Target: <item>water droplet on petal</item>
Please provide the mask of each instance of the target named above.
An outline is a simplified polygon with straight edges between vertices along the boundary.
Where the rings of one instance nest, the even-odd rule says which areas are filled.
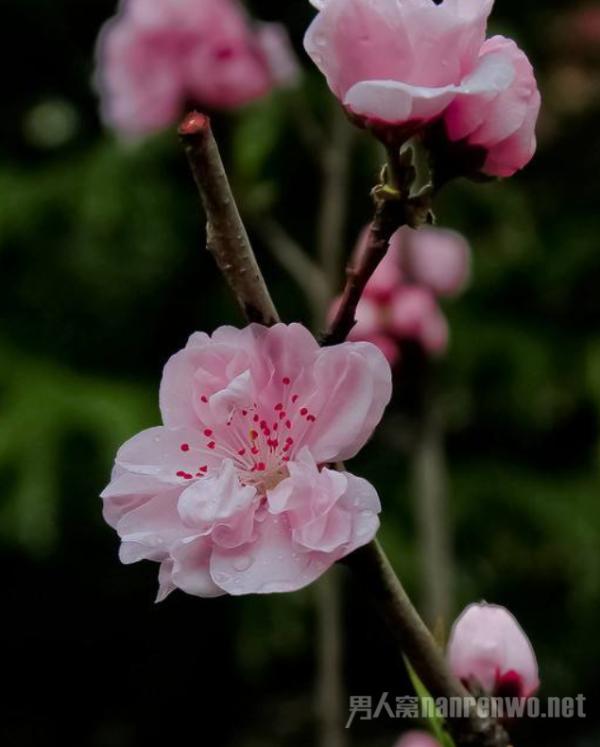
[[[251,567],[255,560],[249,556],[245,555],[237,557],[233,561],[233,567],[238,571],[243,572],[247,570]]]

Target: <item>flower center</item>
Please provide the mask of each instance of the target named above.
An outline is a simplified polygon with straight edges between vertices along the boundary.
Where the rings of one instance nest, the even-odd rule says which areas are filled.
[[[179,446],[182,452],[198,452],[200,465],[194,473],[181,469],[176,475],[187,480],[204,477],[211,474],[221,460],[232,459],[242,484],[255,486],[261,494],[275,487],[289,474],[286,464],[301,447],[317,418],[302,401],[300,395],[294,392],[292,380],[287,376],[280,380],[282,385],[281,399],[273,404],[266,405],[261,402],[253,402],[247,406],[233,408],[225,422],[202,430],[204,441],[197,444],[183,443]],[[205,422],[210,422],[209,396],[202,394],[200,398],[201,407],[207,407]],[[203,464],[201,455],[210,456],[209,464]]]

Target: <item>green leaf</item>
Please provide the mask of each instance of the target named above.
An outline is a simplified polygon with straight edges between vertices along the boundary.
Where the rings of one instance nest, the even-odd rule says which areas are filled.
[[[432,732],[442,747],[455,747],[454,741],[445,729],[445,723],[443,718],[437,712],[435,708],[435,714],[429,721]],[[434,701],[434,699],[420,679],[412,667],[408,659],[404,657],[406,667],[413,686],[417,695],[422,700],[429,700]]]

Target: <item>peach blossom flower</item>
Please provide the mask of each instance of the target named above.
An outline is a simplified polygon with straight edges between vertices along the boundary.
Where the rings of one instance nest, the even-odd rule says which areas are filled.
[[[524,166],[535,151],[535,126],[541,100],[532,70],[525,56],[512,41],[497,36],[485,42],[487,21],[494,0],[394,0],[311,0],[319,12],[307,32],[304,43],[307,52],[326,77],[330,88],[350,115],[362,125],[371,128],[385,140],[402,141],[448,113],[447,123],[451,140],[465,139],[467,144],[483,148],[486,156],[482,169],[487,175],[506,176]]]
[[[119,449],[111,482],[103,493],[105,519],[121,536],[120,558],[125,564],[147,559],[160,562],[160,600],[175,588],[200,596],[292,591],[311,583],[336,561],[372,540],[378,528],[380,505],[376,490],[364,479],[325,466],[354,456],[370,437],[391,397],[391,370],[380,350],[367,343],[347,343],[323,349],[303,326],[279,324],[269,329],[255,324],[241,330],[223,326],[211,336],[198,332],[166,365],[160,391],[160,403],[164,425],[139,433]]]
[[[184,107],[192,105],[223,110],[236,109],[265,95],[276,86],[290,83],[298,76],[298,66],[284,28],[277,24],[252,24],[237,0],[122,0],[120,12],[105,25],[98,41],[96,81],[101,97],[102,114],[106,123],[124,136],[139,136],[170,126],[183,114]]]

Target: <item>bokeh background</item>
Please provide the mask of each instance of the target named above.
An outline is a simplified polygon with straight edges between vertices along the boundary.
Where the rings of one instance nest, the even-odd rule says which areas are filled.
[[[117,537],[102,521],[98,495],[107,480],[115,449],[130,435],[158,421],[157,387],[163,363],[195,331],[242,320],[204,248],[203,217],[174,131],[161,134],[136,147],[124,147],[102,128],[90,82],[96,33],[115,8],[114,0],[3,0],[0,32],[3,90],[0,132],[0,567],[3,573],[2,610],[4,695],[0,704],[0,744],[17,747],[76,744],[82,747],[135,747],[152,743],[258,747],[318,744],[318,726],[314,708],[318,628],[314,588],[295,595],[206,601],[178,594],[155,606],[156,567],[149,563],[125,568],[117,560]],[[514,740],[524,747],[593,747],[600,740],[600,719],[595,702],[600,656],[600,224],[598,196],[600,192],[600,16],[575,3],[498,1],[492,30],[513,35],[531,54],[545,99],[538,156],[522,174],[501,184],[453,184],[438,201],[438,222],[465,232],[474,247],[473,283],[467,294],[447,307],[452,329],[452,348],[433,373],[445,429],[453,552],[452,611],[480,598],[508,605],[531,636],[540,660],[544,695],[587,695],[588,719],[520,724]],[[238,114],[216,118],[215,127],[241,204],[264,203],[309,252],[314,247],[321,174],[298,134],[306,120],[289,93],[278,93]],[[387,423],[352,466],[377,484],[384,503],[382,539],[412,594],[422,601],[421,565],[403,401],[395,402]],[[345,636],[343,671],[347,694],[409,693],[406,677],[363,593],[340,571]],[[302,52],[301,37],[314,11],[305,0],[284,2],[251,2],[256,16],[286,22],[305,70],[302,95],[313,116],[326,126],[333,112],[326,86]],[[368,192],[376,176],[377,154],[367,136],[358,135],[353,150],[349,214],[344,240],[348,252],[369,214]],[[257,250],[284,320],[312,321],[303,293],[254,235]],[[348,737],[350,745],[390,746],[405,724],[384,719],[356,724]]]

